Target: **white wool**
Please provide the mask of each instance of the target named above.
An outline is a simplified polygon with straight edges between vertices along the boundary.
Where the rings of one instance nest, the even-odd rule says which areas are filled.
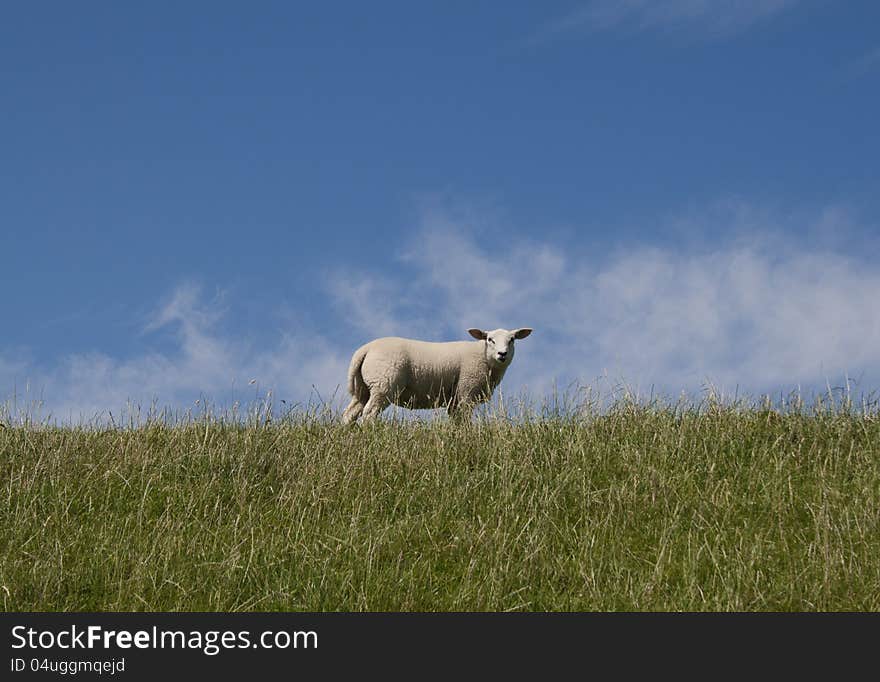
[[[514,353],[514,340],[524,338],[531,333],[530,327],[511,330],[499,329],[487,333],[476,328],[467,331],[479,341],[436,343],[396,337],[379,338],[360,347],[353,355],[348,374],[348,389],[353,398],[343,414],[343,421],[351,424],[362,415],[366,421],[375,418],[391,403],[411,409],[448,408],[450,415],[468,415],[477,403],[488,401],[512,361]]]

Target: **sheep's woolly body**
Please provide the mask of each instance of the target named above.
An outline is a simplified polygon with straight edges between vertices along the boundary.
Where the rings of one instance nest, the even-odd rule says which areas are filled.
[[[352,422],[362,415],[368,419],[376,416],[391,403],[413,409],[448,407],[451,415],[461,407],[467,407],[488,400],[503,377],[508,365],[489,361],[486,340],[437,343],[394,337],[385,337],[370,342],[360,347],[353,355],[348,375],[348,387],[353,400],[343,415],[345,422]]]

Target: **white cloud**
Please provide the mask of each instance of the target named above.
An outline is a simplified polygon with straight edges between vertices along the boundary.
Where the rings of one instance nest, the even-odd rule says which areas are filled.
[[[393,261],[383,264],[381,271],[338,271],[325,281],[328,315],[319,334],[294,317],[272,344],[259,344],[223,330],[224,311],[221,298],[207,299],[195,285],[178,287],[146,324],[147,334],[171,334],[173,348],[124,359],[100,352],[67,356],[53,366],[41,366],[25,356],[0,353],[0,392],[9,397],[15,381],[20,408],[42,397],[47,404],[41,413],[75,421],[121,410],[127,404],[188,409],[202,396],[226,408],[235,400],[247,401],[271,389],[276,401],[344,400],[347,363],[354,349],[368,339],[391,333],[434,340],[465,339],[467,327],[533,327],[536,333],[520,343],[516,360],[502,387],[508,396],[526,390],[538,400],[557,384],[622,383],[645,394],[650,390],[673,396],[684,390],[694,393],[709,383],[727,394],[821,389],[827,381],[839,386],[845,375],[864,378],[860,388],[870,393],[880,377],[880,275],[876,257],[878,245],[847,211],[832,207],[799,218],[757,210],[744,203],[727,202],[668,221],[668,241],[619,247],[610,253],[585,253],[581,241],[539,240],[436,207],[426,210]]]
[[[801,0],[591,0],[570,13],[547,24],[536,35],[535,42],[545,41],[566,34],[617,29],[636,30],[671,30],[688,29],[710,36],[722,36],[737,32],[775,16],[797,5]]]
[[[853,233],[847,212],[832,208],[799,220],[773,216],[733,202],[673,222],[678,232],[728,234],[701,246],[680,239],[667,245],[634,247],[588,260],[565,243],[544,243],[515,236],[501,246],[496,236],[485,247],[477,224],[452,221],[435,211],[427,212],[397,275],[387,276],[381,287],[388,291],[403,287],[409,295],[425,302],[418,318],[430,318],[446,333],[432,338],[463,338],[467,326],[534,326],[536,333],[523,344],[504,387],[514,392],[526,385],[543,392],[555,379],[563,385],[572,380],[589,383],[602,374],[648,390],[652,384],[663,392],[696,391],[707,382],[727,391],[756,392],[815,386],[865,372],[876,380],[880,359],[880,270],[873,261],[849,254],[831,241],[807,236],[819,232]],[[379,317],[380,327],[415,328],[404,318]],[[369,328],[369,317],[359,322]]]
[[[331,398],[338,385],[344,385],[348,361],[347,352],[333,347],[320,335],[312,333],[283,334],[272,348],[259,348],[220,332],[216,325],[224,315],[218,301],[206,301],[198,286],[185,284],[179,287],[146,325],[145,331],[172,330],[175,340],[174,349],[168,353],[151,352],[129,359],[117,358],[101,352],[70,355],[51,368],[19,363],[14,368],[18,383],[29,387],[28,397],[22,395],[18,405],[34,412],[32,405],[42,399],[44,404],[38,415],[74,422],[106,417],[110,412],[118,415],[138,406],[144,415],[155,400],[156,407],[200,411],[194,401],[207,399],[221,409],[230,409],[235,400],[245,404],[272,391],[276,405],[283,399],[289,403]],[[4,389],[11,386],[10,373],[0,361],[0,376]]]
[[[410,304],[407,287],[389,279],[375,274],[357,271],[340,270],[326,280],[325,286],[334,303],[334,307],[350,326],[372,337],[412,334],[414,329],[422,333],[428,333],[430,327],[425,320],[418,319],[414,313],[406,311]]]

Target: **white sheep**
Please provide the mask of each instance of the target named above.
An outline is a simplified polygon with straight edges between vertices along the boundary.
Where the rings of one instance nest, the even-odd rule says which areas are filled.
[[[437,343],[394,337],[379,338],[360,347],[353,355],[348,374],[348,389],[352,399],[342,415],[344,423],[352,423],[363,415],[364,420],[373,420],[391,403],[411,409],[447,408],[451,417],[469,415],[477,403],[488,401],[514,357],[514,340],[526,338],[532,331],[531,327],[512,330],[499,329],[488,332],[473,328],[467,330],[478,342],[469,341]]]

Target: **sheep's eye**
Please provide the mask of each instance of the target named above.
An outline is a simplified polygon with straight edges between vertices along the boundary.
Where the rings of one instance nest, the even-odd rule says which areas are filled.
[[[491,338],[487,338],[487,341],[490,343],[494,343],[493,339]]]

